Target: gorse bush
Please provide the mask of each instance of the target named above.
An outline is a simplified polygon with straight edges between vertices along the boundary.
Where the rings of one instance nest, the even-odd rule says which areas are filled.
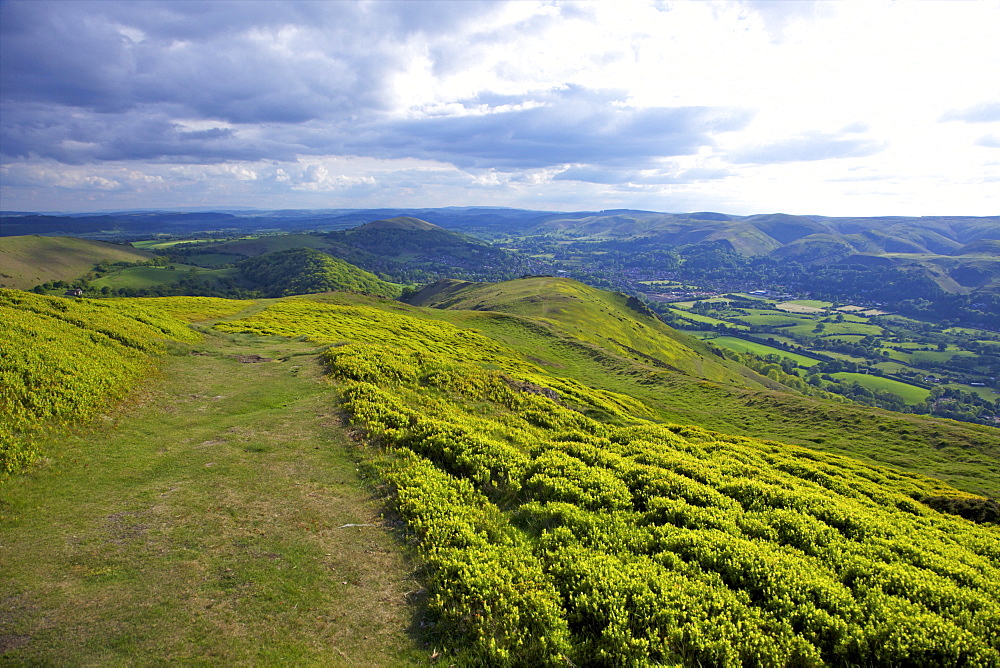
[[[789,445],[653,421],[641,401],[549,372],[495,339],[433,319],[410,306],[347,295],[284,299],[248,317],[215,325],[221,331],[306,338],[328,346],[322,356],[340,404],[369,444],[365,462],[402,521],[423,568],[433,640],[457,663],[480,665],[835,665],[1000,666],[1000,533],[990,521],[991,504],[931,479]],[[123,396],[152,366],[164,340],[193,341],[197,336],[183,320],[221,317],[247,305],[219,300],[68,300],[0,290],[0,314],[6,326],[0,338],[0,465],[11,471],[31,460],[34,424],[87,418]],[[935,509],[974,515],[981,525]]]
[[[640,403],[551,376],[487,337],[397,313],[302,302],[282,305],[225,328],[241,331],[291,331],[336,344],[323,355],[331,375],[342,382],[343,406],[376,446],[369,464],[386,486],[427,567],[429,606],[439,639],[461,661],[492,665],[884,665],[998,665],[1000,659],[1000,536],[995,529],[941,514],[917,500],[926,497],[970,498],[933,480],[791,446],[647,421]],[[610,412],[617,424],[593,420],[580,412],[597,405]]]

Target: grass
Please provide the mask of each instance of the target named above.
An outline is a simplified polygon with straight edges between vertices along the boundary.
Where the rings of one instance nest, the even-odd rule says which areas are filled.
[[[202,253],[187,256],[187,260],[191,263],[198,266],[218,267],[228,264],[233,264],[243,259],[243,257],[238,255],[215,253]]]
[[[915,404],[925,400],[931,392],[926,389],[891,379],[868,374],[845,372],[830,374],[835,378],[843,380],[852,380],[869,389],[874,390],[891,392],[903,398],[906,403]]]
[[[715,318],[678,309],[670,308],[671,312],[678,317],[693,323],[699,323],[713,325],[724,324],[737,329],[749,329],[746,325],[735,323],[731,323],[728,321]]]
[[[106,286],[115,289],[127,288],[140,289],[146,289],[161,285],[174,283],[192,276],[191,269],[196,273],[192,274],[200,279],[220,278],[233,275],[235,271],[231,269],[209,270],[191,265],[176,264],[174,269],[159,267],[129,267],[109,274],[91,282],[91,287],[96,290]]]
[[[712,343],[738,352],[750,352],[762,356],[773,354],[790,359],[800,366],[809,367],[819,364],[820,360],[807,357],[778,348],[750,341],[736,337],[720,336],[708,340]]]
[[[132,246],[142,249],[151,250],[160,250],[175,247],[181,245],[201,244],[217,242],[217,239],[205,238],[207,239],[192,239],[170,240],[144,240],[132,242]]]
[[[807,325],[800,325],[802,320],[792,317],[775,314],[761,314],[755,315],[751,315],[739,315],[733,316],[733,321],[753,326],[789,328],[789,331],[796,331],[796,328],[803,327],[808,328],[807,331],[811,331],[815,324],[811,323]]]
[[[30,235],[5,237],[0,245],[0,287],[28,290],[36,285],[57,280],[72,281],[92,270],[97,263],[103,260],[114,262],[143,262],[152,257],[151,253],[127,247],[96,241],[66,237],[46,237]]]
[[[956,389],[966,392],[970,392],[976,394],[982,398],[995,403],[1000,398],[1000,392],[997,392],[994,388],[981,386],[975,386],[959,383],[949,383],[942,385],[945,387]]]
[[[788,304],[795,304],[820,309],[825,309],[833,306],[832,302],[817,300],[798,299],[785,302]]]
[[[793,302],[782,302],[774,307],[780,310],[792,313],[811,314],[816,314],[825,313],[824,309],[804,304]]]
[[[134,404],[117,411],[91,429],[49,442],[46,463],[0,487],[0,563],[5,564],[0,579],[0,656],[5,663],[66,665],[159,662],[231,664],[345,664],[408,665],[427,657],[409,631],[415,620],[406,594],[420,588],[357,471],[353,442],[340,424],[334,396],[309,345],[287,339],[213,335],[198,353],[168,357],[164,373]],[[291,355],[285,362],[241,363],[235,356],[253,354],[278,359]]]

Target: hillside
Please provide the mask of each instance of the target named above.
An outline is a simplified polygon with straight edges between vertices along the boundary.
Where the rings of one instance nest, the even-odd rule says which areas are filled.
[[[426,315],[486,334],[501,341],[555,375],[568,376],[587,385],[639,398],[660,420],[697,425],[720,432],[791,443],[936,476],[970,492],[1000,496],[1000,474],[993,471],[1000,456],[1000,429],[846,404],[831,395],[807,396],[785,384],[719,357],[703,344],[633,309],[625,297],[597,290],[568,279],[537,277],[496,284],[445,281],[429,286],[407,299],[420,305],[436,307]]]
[[[237,265],[243,277],[263,290],[266,296],[273,297],[340,290],[367,293],[391,298],[399,294],[398,287],[383,281],[373,274],[343,261],[310,248],[292,248],[244,260]]]
[[[39,465],[3,483],[0,557],[16,566],[0,577],[0,597],[9,603],[0,648],[4,660],[25,663],[114,663],[137,657],[185,662],[210,655],[225,663],[363,663],[410,666],[441,658],[458,665],[991,665],[1000,662],[1000,539],[997,506],[968,487],[1000,488],[997,430],[914,416],[898,416],[790,393],[653,320],[638,303],[564,279],[533,277],[496,285],[445,283],[412,298],[424,307],[349,292],[246,302],[184,298],[90,301],[2,291],[5,320],[18,324],[0,333],[4,377],[26,379],[4,396],[4,414],[24,416],[8,426],[8,452],[18,452],[28,423],[56,417],[76,426],[76,435],[35,433]],[[824,438],[816,447],[859,453],[868,461],[751,436],[791,426]],[[88,431],[73,417],[96,416],[140,386],[144,391]],[[965,492],[921,473],[938,466],[957,470]],[[102,370],[135,359],[125,383],[101,383]],[[378,497],[384,519],[364,502],[358,468]],[[52,342],[35,350],[22,345],[31,336]]]
[[[780,387],[767,379],[731,364],[713,354],[698,340],[684,335],[665,325],[641,303],[624,295],[598,290],[571,279],[548,277],[532,277],[501,283],[472,283],[456,281],[443,281],[427,286],[405,300],[411,304],[439,309],[489,311],[526,317],[535,323],[544,323],[562,336],[580,341],[650,368],[675,372],[689,377],[762,389]]]
[[[129,246],[121,246],[98,241],[68,237],[49,237],[29,235],[25,236],[6,236],[0,242],[0,287],[26,290],[40,284],[52,281],[71,281],[93,270],[96,263],[103,262],[144,262],[153,257],[152,253],[135,249]]]

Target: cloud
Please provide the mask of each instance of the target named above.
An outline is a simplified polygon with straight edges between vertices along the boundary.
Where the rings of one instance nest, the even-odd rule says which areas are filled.
[[[949,110],[942,115],[939,120],[944,122],[953,121],[962,121],[970,123],[979,123],[1000,121],[1000,102],[983,102],[966,108],[957,110]]]
[[[993,148],[1000,148],[1000,137],[993,135],[985,135],[977,140],[976,145],[984,147]]]
[[[730,170],[706,168],[697,168],[665,171],[655,170],[627,170],[598,168],[588,165],[575,165],[553,176],[554,181],[574,181],[610,185],[627,184],[645,186],[695,183],[722,179],[734,174]]]
[[[735,163],[765,164],[804,161],[816,161],[842,158],[865,157],[879,153],[886,148],[885,143],[865,138],[846,137],[818,132],[813,132],[770,144],[745,147],[728,155],[727,159]]]
[[[58,13],[45,3],[5,3],[3,9],[4,108],[0,128],[3,154],[13,158],[42,157],[70,164],[123,160],[205,163],[239,160],[289,160],[298,155],[356,155],[389,158],[413,157],[442,161],[466,168],[524,169],[575,163],[601,164],[628,161],[641,168],[657,157],[689,154],[713,143],[713,134],[743,128],[751,114],[739,108],[697,106],[639,107],[628,104],[628,92],[597,90],[567,84],[523,93],[483,91],[474,98],[453,99],[441,108],[398,99],[394,86],[426,59],[431,70],[460,69],[461,53],[447,46],[449,29],[461,44],[484,32],[486,41],[505,39],[503,30],[478,28],[499,10],[499,3],[264,3],[254,2],[194,3],[152,2],[139,5],[85,1],[60,4]],[[516,25],[552,22],[553,17],[543,12]]]
[[[632,108],[623,102],[624,95],[614,91],[594,91],[572,86],[517,99],[517,107],[511,107],[512,98],[491,98],[486,103],[502,103],[501,107],[490,107],[485,112],[380,122],[361,127],[365,133],[344,143],[347,149],[362,151],[381,151],[380,157],[414,156],[444,161],[462,167],[522,169],[573,163],[602,164],[626,164],[645,168],[654,158],[691,154],[712,143],[712,134],[740,129],[752,115],[747,111],[735,108],[692,107],[656,108]]]
[[[948,197],[960,211],[995,209],[997,196],[980,186],[998,173],[993,154],[999,110],[988,85],[1000,62],[994,43],[1000,19],[997,3],[850,3],[726,0],[698,3],[664,0],[611,3],[535,0],[473,2],[238,0],[48,1],[0,0],[0,176],[4,205],[27,209],[93,202],[166,206],[229,204],[297,206],[480,203],[548,208],[559,206],[720,209],[725,202],[742,211],[787,209],[797,201],[809,210],[862,210],[881,195],[856,195],[844,190],[844,167],[863,166],[896,193],[880,210],[923,212]]]

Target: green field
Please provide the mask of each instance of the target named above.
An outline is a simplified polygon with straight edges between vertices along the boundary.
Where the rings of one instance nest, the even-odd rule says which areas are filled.
[[[206,239],[165,240],[149,240],[135,241],[130,244],[135,247],[146,250],[155,251],[166,249],[171,249],[180,246],[218,242],[218,239]]]
[[[995,388],[982,386],[976,386],[960,383],[947,383],[942,386],[960,390],[964,392],[970,392],[977,395],[986,400],[996,402],[1000,397],[1000,393]]]
[[[856,335],[862,337],[867,335],[876,336],[882,335],[883,330],[880,326],[851,322],[826,322],[809,321],[787,328],[788,332],[804,336]],[[823,325],[822,330],[818,332],[814,331],[819,324]]]
[[[678,317],[685,320],[696,323],[702,323],[711,325],[726,324],[741,329],[746,329],[747,325],[738,324],[734,324],[724,320],[691,312],[684,310],[671,308],[670,310]]]
[[[836,379],[854,381],[867,388],[872,390],[887,391],[902,397],[907,404],[915,404],[925,400],[930,394],[930,390],[891,379],[868,374],[841,372],[830,374]]]
[[[53,281],[73,281],[93,270],[98,262],[145,262],[154,256],[150,253],[130,247],[96,241],[66,237],[45,237],[31,235],[4,237],[0,241],[0,288],[11,288],[27,290],[41,284]]]
[[[778,327],[788,327],[797,326],[805,320],[810,322],[809,329],[815,326],[807,317],[798,317],[788,314],[773,312],[750,311],[751,315],[742,315],[734,316],[733,321],[755,326]]]
[[[211,267],[219,267],[228,264],[233,264],[245,258],[239,255],[215,253],[201,253],[186,256],[187,262],[193,265]]]
[[[790,303],[824,309],[830,308],[834,305],[830,302],[818,300],[800,299],[789,300]]]
[[[819,360],[807,357],[778,348],[750,341],[736,337],[720,336],[708,339],[711,343],[739,352],[749,352],[761,356],[776,354],[782,357],[793,360],[798,366],[809,367],[819,364]]]
[[[176,264],[174,269],[163,267],[129,267],[108,274],[91,282],[91,287],[98,290],[106,286],[113,289],[131,288],[136,289],[146,289],[161,285],[171,284],[193,276],[201,280],[229,277],[235,276],[236,269],[228,269],[210,270],[192,265]]]

